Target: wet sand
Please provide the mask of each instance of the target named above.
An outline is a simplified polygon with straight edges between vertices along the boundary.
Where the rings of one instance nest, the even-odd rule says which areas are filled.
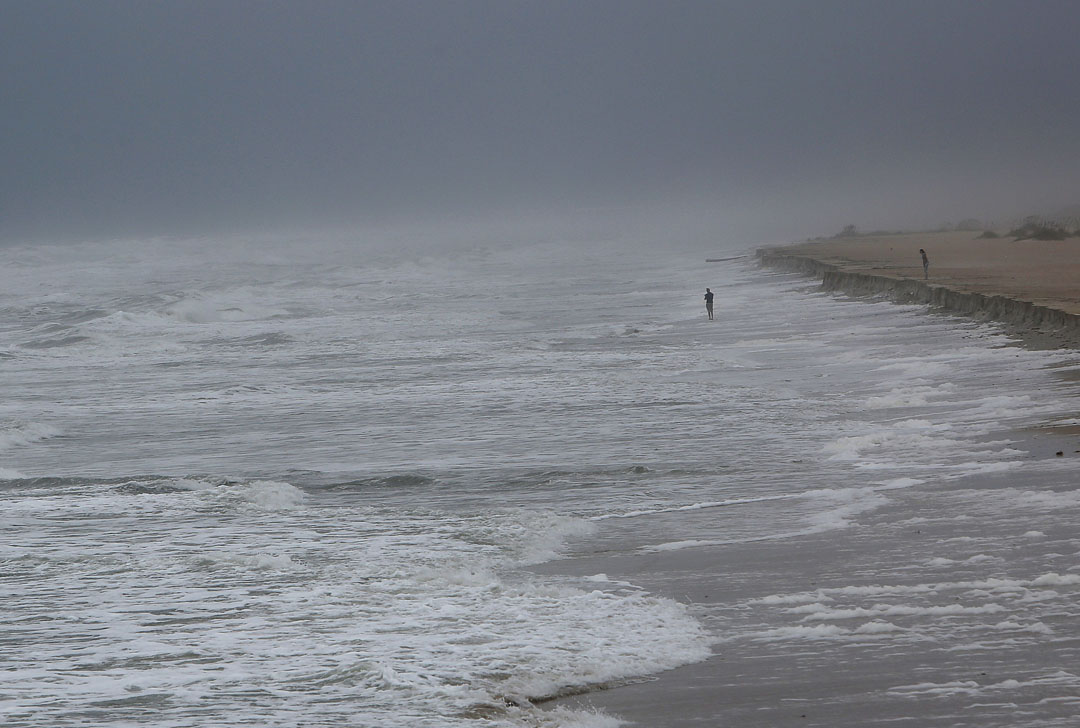
[[[1080,591],[1075,523],[1059,508],[1040,507],[998,518],[988,503],[1003,492],[1061,489],[1061,473],[1045,472],[1018,481],[1015,474],[987,475],[890,492],[890,503],[847,529],[783,540],[616,556],[595,555],[557,561],[536,568],[542,573],[582,576],[600,574],[685,603],[718,639],[710,660],[663,673],[641,682],[608,687],[546,704],[598,710],[637,726],[661,728],[816,726],[839,728],[894,725],[949,727],[1069,726],[1080,712]],[[1059,461],[1056,451],[1080,452],[1080,439],[1056,433],[1010,433],[1033,461]],[[988,511],[971,513],[972,490],[987,497]],[[1067,584],[1059,585],[1047,574],[1059,574]]]

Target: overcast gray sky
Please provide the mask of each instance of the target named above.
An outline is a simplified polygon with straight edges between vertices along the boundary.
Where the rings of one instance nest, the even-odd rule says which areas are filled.
[[[473,0],[358,2],[0,0],[0,238],[9,240],[169,234],[514,215],[621,214],[653,210],[700,218],[724,232],[766,237],[829,233],[844,223],[885,227],[1045,210],[1080,201],[1080,3],[1072,0],[690,2]]]

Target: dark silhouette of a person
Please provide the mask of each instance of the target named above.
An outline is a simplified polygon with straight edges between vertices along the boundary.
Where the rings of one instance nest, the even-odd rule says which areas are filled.
[[[713,307],[714,295],[710,288],[706,288],[706,291],[704,295],[704,300],[709,320],[714,320]]]
[[[920,249],[919,252],[922,259],[922,263],[924,271],[924,279],[928,279],[928,271],[929,261],[926,253],[924,249]]]

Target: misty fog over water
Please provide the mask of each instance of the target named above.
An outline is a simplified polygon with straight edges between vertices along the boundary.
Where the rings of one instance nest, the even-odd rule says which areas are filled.
[[[14,242],[445,223],[463,225],[520,219],[560,226],[634,226],[650,221],[668,239],[754,242],[833,233],[844,224],[885,228],[930,226],[967,217],[996,220],[1076,203],[1080,48],[1075,36],[1080,7],[1070,2],[524,2],[290,3],[286,2],[80,3],[7,1],[0,11],[0,63],[5,103],[0,148],[0,241]]]

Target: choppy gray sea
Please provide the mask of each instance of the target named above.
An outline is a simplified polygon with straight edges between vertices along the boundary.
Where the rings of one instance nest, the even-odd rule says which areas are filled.
[[[758,269],[749,258],[705,265],[704,256],[579,242],[373,252],[348,240],[239,244],[208,240],[0,248],[0,723],[6,726],[607,726],[613,717],[569,710],[538,711],[529,700],[657,672],[706,658],[725,635],[688,605],[597,574],[586,578],[543,576],[526,567],[566,554],[674,551],[715,544],[765,542],[851,527],[903,489],[1039,470],[1060,482],[1048,518],[1080,509],[1074,459],[1031,460],[1009,432],[1042,423],[1078,424],[1059,373],[1076,368],[1075,352],[1033,352],[1011,345],[995,327],[883,302],[854,302],[816,292],[808,280]],[[775,596],[807,611],[807,623],[774,639],[904,638],[887,610],[837,616],[821,600]],[[1071,543],[1073,568],[1035,569],[1026,585],[987,582],[979,589],[1034,593],[1036,580],[1067,603],[1080,592],[1080,536]],[[993,618],[1018,639],[1055,639],[1054,627],[1003,596]],[[1031,507],[1031,495],[1003,481],[995,512]],[[1078,696],[1080,671],[1058,671],[1062,694]],[[705,320],[704,286],[715,290],[717,321]],[[947,630],[954,612],[921,615]]]

